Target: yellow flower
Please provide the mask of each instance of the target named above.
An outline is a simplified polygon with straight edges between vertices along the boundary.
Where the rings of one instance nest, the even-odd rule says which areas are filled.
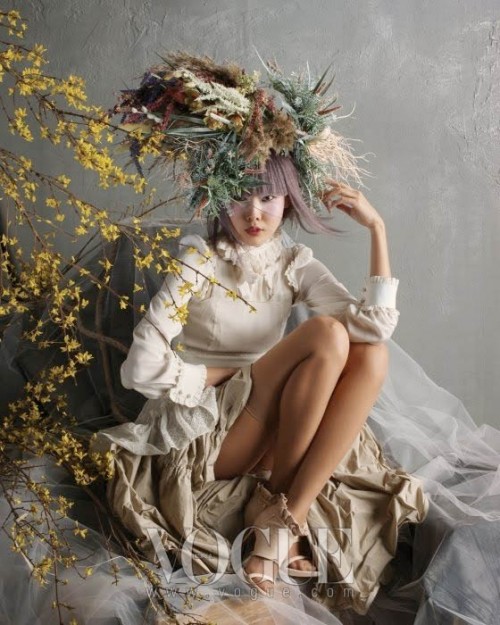
[[[93,357],[89,352],[81,352],[77,354],[76,353],[75,359],[81,364],[88,364]]]
[[[80,536],[83,538],[85,538],[88,532],[88,529],[86,528],[80,528],[78,524],[78,522],[76,527],[75,527],[73,531],[74,535],[79,536]]]
[[[7,18],[10,25],[14,27],[16,26],[17,20],[21,19],[21,17],[20,13],[16,10],[10,10],[7,14]]]
[[[61,185],[65,188],[67,188],[71,181],[71,179],[66,176],[67,175],[62,174],[56,178]]]
[[[34,67],[39,67],[43,64],[49,63],[43,56],[47,49],[40,44],[35,44],[33,48],[27,55],[27,60],[32,62]]]
[[[165,227],[161,227],[161,232],[166,239],[173,238],[180,236],[181,231],[180,228],[176,228],[170,229]]]
[[[178,293],[182,296],[192,292],[194,286],[192,282],[186,281],[184,284],[178,287]]]
[[[185,325],[187,323],[188,315],[189,314],[187,304],[178,307],[177,308],[176,312],[172,315],[168,316],[175,321],[178,321],[181,325]]]
[[[121,296],[119,302],[120,309],[126,309],[128,305],[129,296]]]
[[[29,127],[24,120],[27,116],[27,110],[24,108],[18,108],[14,110],[14,116],[12,120],[9,125],[12,134],[16,134],[16,133],[27,141],[33,141],[33,136]]]
[[[238,294],[233,290],[229,289],[226,293],[226,297],[230,298],[234,300],[238,299]]]
[[[140,193],[144,192],[144,187],[146,186],[147,182],[146,178],[140,177],[134,182],[134,183],[133,187],[136,192],[136,193]]]
[[[28,158],[25,157],[21,155],[19,158],[20,161],[23,167],[27,169],[31,169],[32,167],[32,161]]]
[[[60,206],[60,202],[55,198],[53,197],[51,197],[46,199],[46,206],[54,208],[56,208]]]
[[[114,241],[118,239],[120,235],[120,231],[117,225],[113,224],[104,224],[100,223],[100,230],[103,238],[109,241]]]
[[[79,342],[75,339],[73,339],[67,335],[65,336],[64,337],[64,341],[65,345],[61,347],[61,351],[69,353],[69,352],[77,350],[81,346]]]

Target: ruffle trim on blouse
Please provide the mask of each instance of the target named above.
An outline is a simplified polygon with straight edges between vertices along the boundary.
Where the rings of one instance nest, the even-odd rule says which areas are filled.
[[[178,356],[177,358],[179,365],[176,375],[174,386],[167,390],[167,394],[172,401],[189,407],[193,407],[199,404],[204,390],[207,377],[207,368],[203,365],[195,365],[182,361]]]
[[[156,399],[150,399],[145,403],[141,412],[135,422],[118,425],[99,432],[97,438],[91,447],[97,451],[102,451],[122,447],[137,455],[163,455],[168,453],[173,449],[182,449],[196,438],[213,430],[219,418],[215,387],[209,386],[204,389],[199,405],[188,407],[174,402],[166,395]]]
[[[222,259],[231,262],[237,269],[236,291],[241,297],[249,299],[268,299],[272,296],[274,289],[274,276],[279,265],[278,261],[282,255],[284,249],[280,230],[278,230],[270,240],[259,246],[255,246],[244,244],[234,244],[225,237],[220,238],[217,242],[216,247],[217,252]]]
[[[298,244],[292,247],[293,256],[284,273],[286,279],[290,287],[296,292],[297,292],[299,288],[295,272],[309,263],[313,257],[313,253],[311,249],[303,244]]]
[[[256,272],[261,271],[276,261],[282,252],[283,246],[281,238],[281,232],[279,229],[271,239],[259,246],[255,246],[237,243],[233,244],[227,237],[222,237],[217,241],[216,248],[220,256],[225,260],[229,260],[234,265],[239,267],[244,266],[251,266]]]

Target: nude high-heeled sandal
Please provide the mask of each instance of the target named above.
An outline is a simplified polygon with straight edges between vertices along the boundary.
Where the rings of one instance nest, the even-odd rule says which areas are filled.
[[[268,489],[263,482],[258,482],[254,491],[244,510],[244,527],[250,527],[254,525],[257,517],[272,501],[274,495]],[[291,577],[310,578],[318,576],[317,568],[310,570],[301,570],[287,566],[287,574]],[[310,541],[308,541],[310,546],[312,557],[300,554],[292,557],[288,560],[287,565],[302,560],[311,560],[314,566],[318,566],[314,562],[314,553]],[[301,536],[309,536],[309,532],[306,526],[304,526],[306,533],[299,535],[290,534],[290,549],[294,543],[299,542]]]
[[[244,576],[248,584],[255,588],[263,595],[269,594],[257,584],[266,580],[274,583],[275,579],[274,570],[274,563],[280,567],[284,564],[303,559],[307,559],[306,556],[299,555],[288,559],[288,552],[293,543],[299,540],[301,536],[309,536],[307,524],[299,525],[287,508],[287,499],[283,493],[271,495],[270,502],[256,517],[253,523],[254,526],[263,530],[269,529],[269,541],[263,532],[254,531],[255,537],[254,547],[243,565],[243,568],[253,555],[264,559],[264,570],[269,567],[265,561],[271,561],[273,574],[256,572],[248,573],[244,570]],[[288,576],[303,577],[313,577],[318,575],[318,571],[302,571],[287,567]],[[260,495],[268,496],[262,492],[257,495],[257,500]]]

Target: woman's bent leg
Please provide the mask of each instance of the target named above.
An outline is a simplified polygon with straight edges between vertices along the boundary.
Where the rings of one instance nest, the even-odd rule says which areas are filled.
[[[290,483],[316,432],[334,388],[344,368],[348,356],[349,342],[347,331],[341,323],[329,317],[316,317],[307,321],[287,336],[252,366],[252,391],[246,406],[227,434],[214,468],[216,478],[227,479],[248,471],[266,452],[277,433],[276,447],[283,450],[284,461],[274,463],[272,478],[283,484]],[[252,557],[245,566],[248,573],[261,573],[263,564],[260,557]],[[314,566],[307,559],[293,562],[292,568],[312,570]],[[299,544],[295,543],[290,549],[289,557],[299,555]],[[263,589],[273,585],[263,581],[261,585]]]
[[[377,344],[358,343],[350,345],[348,360],[332,394],[318,428],[298,468],[295,472],[288,492],[288,507],[295,519],[301,524],[305,522],[310,506],[346,453],[366,420],[370,409],[377,397],[387,371],[388,355],[387,346],[381,343]],[[289,458],[287,446],[275,446],[273,477],[277,472],[278,467],[287,465]],[[247,563],[245,569],[250,573],[261,573],[265,564],[261,558],[254,556]],[[310,562],[303,560],[293,564],[303,570],[311,570],[312,566]],[[273,586],[271,582],[263,581],[258,584],[265,590],[270,590]],[[290,557],[299,553],[299,547],[297,542],[288,553]],[[278,431],[278,436],[286,426]],[[289,400],[294,396],[291,392]]]
[[[230,479],[249,472],[262,457],[272,442],[272,432],[269,425],[265,421],[258,419],[245,407],[227,433],[214,466],[215,479]]]
[[[319,316],[304,322],[252,365],[252,391],[246,406],[226,435],[214,468],[216,479],[229,479],[249,471],[266,452],[272,441],[272,430],[278,426],[277,446],[281,449],[287,448],[290,453],[282,468],[275,467],[274,473],[278,469],[279,483],[290,483],[291,476],[307,449],[321,420],[330,397],[344,367],[348,356],[349,342],[347,332],[341,323],[330,317]]]
[[[348,450],[368,417],[369,412],[376,400],[387,372],[388,362],[388,350],[384,343],[374,344],[362,343],[351,345],[350,356],[347,364],[326,408],[323,418],[300,466],[300,470],[296,472],[288,492],[289,507],[296,519],[301,523],[305,521],[310,506]],[[283,450],[276,448],[275,463],[278,467],[281,462],[286,462],[286,458],[280,458]]]

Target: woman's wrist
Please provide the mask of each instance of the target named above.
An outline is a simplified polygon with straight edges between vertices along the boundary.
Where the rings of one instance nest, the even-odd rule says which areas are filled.
[[[371,247],[370,258],[370,276],[380,276],[391,277],[391,273],[388,248],[387,236],[384,222],[381,218],[379,222],[378,219],[370,228]]]
[[[382,218],[375,220],[371,225],[370,223],[369,229],[371,232],[384,231],[385,231],[385,223]]]

